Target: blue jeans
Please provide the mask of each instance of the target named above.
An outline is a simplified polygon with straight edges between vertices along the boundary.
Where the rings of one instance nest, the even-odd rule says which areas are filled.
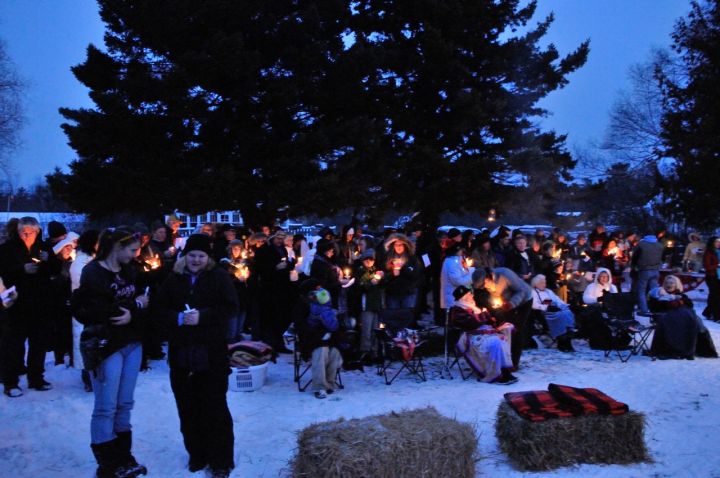
[[[415,293],[404,295],[386,295],[386,309],[414,309],[416,305],[417,299],[417,294]]]
[[[244,323],[247,315],[247,311],[241,310],[238,315],[230,319],[228,323],[228,329],[226,338],[228,343],[231,344],[236,342],[242,339],[241,334],[244,328]]]
[[[638,284],[637,290],[638,298],[638,307],[641,313],[649,313],[647,302],[647,298],[648,288],[653,288],[658,286],[659,272],[658,270],[645,270],[643,271],[639,271],[637,280]]]
[[[134,392],[142,360],[142,346],[138,341],[127,345],[105,359],[95,371],[91,373],[91,377],[95,399],[91,422],[91,444],[98,444],[113,440],[118,432],[131,431],[130,417],[134,402]]]

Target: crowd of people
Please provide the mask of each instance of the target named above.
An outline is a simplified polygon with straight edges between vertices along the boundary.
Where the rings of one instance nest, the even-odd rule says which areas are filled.
[[[187,238],[179,235],[180,220],[172,214],[166,221],[75,233],[52,221],[44,240],[37,220],[27,216],[7,223],[7,241],[0,246],[0,288],[1,298],[0,373],[6,397],[22,397],[21,375],[27,375],[27,388],[40,392],[53,389],[44,376],[45,352],[54,351],[55,363],[78,368],[87,391],[94,393],[95,402],[91,420],[91,449],[98,463],[98,477],[132,477],[147,472],[133,456],[130,417],[138,373],[166,354],[190,471],[209,469],[215,477],[228,476],[234,466],[232,421],[227,404],[228,346],[248,338],[270,345],[276,353],[291,353],[285,336],[294,326],[302,355],[311,362],[313,392],[319,400],[336,391],[335,375],[343,363],[375,364],[382,359],[375,332],[385,311],[412,311],[414,328],[428,314],[437,326],[448,326],[454,346],[484,383],[514,384],[524,348],[537,346],[537,336],[547,335],[560,352],[574,353],[573,338],[588,335],[605,296],[630,289],[640,315],[653,316],[663,311],[653,349],[659,355],[689,357],[696,353],[713,356],[712,341],[684,292],[679,279],[671,274],[660,287],[658,278],[668,251],[663,227],[641,238],[637,233],[608,233],[601,224],[572,241],[561,229],[531,234],[502,227],[495,232],[452,229],[442,232],[413,221],[404,231],[388,230],[379,239],[364,232],[361,224],[346,225],[338,236],[328,227],[312,238],[268,226],[252,230],[228,224],[203,224]],[[720,320],[720,239],[713,237],[704,243],[697,233],[691,233],[683,261],[688,271],[704,272],[709,291],[706,319]]]

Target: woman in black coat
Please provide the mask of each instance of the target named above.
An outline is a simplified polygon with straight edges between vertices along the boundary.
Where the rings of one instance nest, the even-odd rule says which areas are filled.
[[[189,454],[189,470],[195,472],[209,466],[213,477],[227,477],[234,467],[233,450],[234,440],[232,420],[226,401],[229,369],[226,340],[229,321],[238,313],[237,296],[228,272],[217,266],[211,258],[210,237],[196,233],[188,238],[183,254],[161,287],[157,298],[158,308],[165,324],[168,328],[170,379],[178,410],[185,447]]]

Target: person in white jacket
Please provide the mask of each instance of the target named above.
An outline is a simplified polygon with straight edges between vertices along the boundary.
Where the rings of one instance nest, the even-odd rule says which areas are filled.
[[[76,257],[70,267],[71,291],[76,290],[80,285],[80,280],[83,268],[92,260],[95,254],[99,235],[99,231],[91,229],[83,232],[78,239],[76,251]],[[82,379],[87,392],[92,392],[92,385],[90,379],[89,372],[84,369],[84,364],[80,350],[80,337],[84,326],[73,317],[72,322],[73,348],[72,353],[73,363],[73,367],[82,371]]]
[[[452,294],[458,286],[472,287],[472,275],[475,269],[472,265],[471,260],[463,257],[464,250],[460,244],[455,244],[448,249],[441,268],[440,283],[441,292],[440,297],[440,309],[448,309],[454,304],[455,300]]]
[[[583,294],[583,302],[588,305],[594,304],[598,304],[598,298],[602,297],[604,293],[608,292],[611,293],[617,293],[618,291],[615,285],[612,284],[611,279],[611,274],[609,270],[605,268],[598,268],[596,271],[594,280],[585,290]]]
[[[573,352],[572,339],[575,323],[574,316],[567,303],[566,303],[551,290],[547,288],[547,283],[546,278],[543,274],[539,274],[532,278],[531,285],[533,288],[533,303],[532,308],[543,315],[548,327],[548,332],[553,339],[556,339],[558,350],[565,352]]]

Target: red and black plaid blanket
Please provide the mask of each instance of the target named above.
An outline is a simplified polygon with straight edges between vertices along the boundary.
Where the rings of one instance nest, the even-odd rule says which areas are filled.
[[[578,388],[554,384],[550,384],[547,391],[542,390],[536,391],[506,393],[504,396],[509,405],[522,417],[531,421],[537,422],[555,418],[562,418],[589,415],[620,415],[626,413],[629,409],[627,405],[617,401],[597,389],[591,388]]]

